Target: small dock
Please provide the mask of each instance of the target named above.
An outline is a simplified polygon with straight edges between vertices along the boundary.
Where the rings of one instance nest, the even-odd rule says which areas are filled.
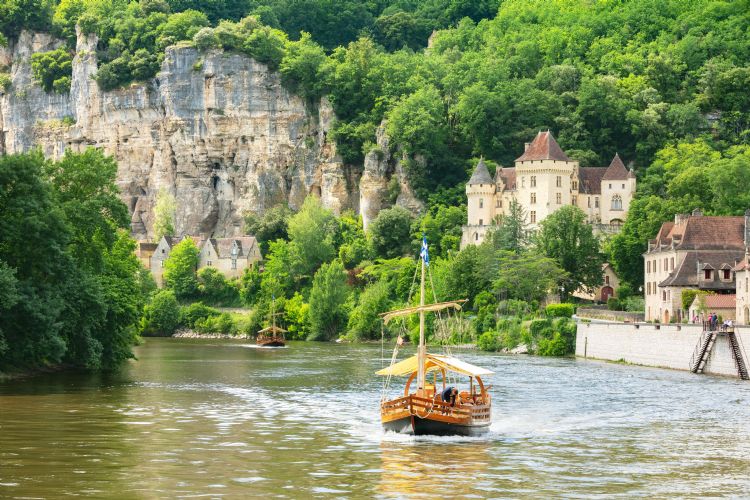
[[[690,361],[690,369],[693,373],[702,374],[707,364],[713,349],[717,341],[720,336],[725,336],[729,344],[731,353],[736,367],[738,377],[742,380],[749,380],[748,372],[746,363],[742,354],[743,350],[740,346],[741,339],[735,334],[734,328],[729,328],[718,325],[712,326],[709,322],[705,322],[703,326],[703,331],[697,343],[692,357]]]

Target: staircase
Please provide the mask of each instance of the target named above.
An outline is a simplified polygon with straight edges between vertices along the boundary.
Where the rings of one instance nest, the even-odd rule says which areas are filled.
[[[734,331],[728,331],[727,335],[733,355],[734,359],[740,379],[745,380],[749,379],[747,368],[744,361],[737,337]]]
[[[690,370],[694,373],[702,374],[716,340],[717,336],[717,331],[704,331],[701,336],[697,344],[690,362]]]

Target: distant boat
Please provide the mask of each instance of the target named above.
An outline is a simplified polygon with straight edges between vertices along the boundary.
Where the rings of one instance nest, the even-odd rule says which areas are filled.
[[[272,303],[271,320],[272,325],[259,331],[256,338],[256,345],[263,347],[284,347],[286,343],[284,334],[288,331],[276,326],[275,320],[277,313],[275,313],[275,296]]]
[[[426,239],[422,241],[421,263],[420,306],[391,311],[382,316],[386,324],[394,318],[419,314],[420,324],[419,344],[417,354],[381,370],[375,373],[389,378],[393,376],[408,376],[402,396],[392,399],[383,396],[380,407],[382,426],[386,430],[415,435],[478,435],[488,431],[491,421],[491,397],[480,377],[493,373],[488,370],[468,363],[451,356],[427,353],[425,342],[425,313],[449,309],[460,310],[465,300],[425,304],[425,270],[429,262]],[[461,389],[447,384],[447,372],[468,376],[468,387]],[[429,373],[433,374],[432,384],[426,379]],[[416,377],[417,388],[412,391],[411,386]]]

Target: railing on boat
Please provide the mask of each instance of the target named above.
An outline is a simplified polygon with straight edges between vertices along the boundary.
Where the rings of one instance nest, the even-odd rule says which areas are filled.
[[[407,411],[418,416],[426,416],[427,414],[434,413],[451,416],[458,419],[489,420],[490,416],[489,395],[486,396],[486,402],[479,402],[475,404],[460,404],[453,406],[448,403],[442,401],[425,398],[413,395],[409,395],[381,403],[381,409],[384,414],[390,414]]]

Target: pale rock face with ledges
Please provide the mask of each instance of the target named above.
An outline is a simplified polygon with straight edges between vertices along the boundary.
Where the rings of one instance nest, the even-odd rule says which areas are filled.
[[[0,51],[0,61],[11,67],[13,84],[9,92],[0,96],[0,153],[17,153],[40,147],[46,156],[58,159],[67,148],[79,152],[90,146],[100,147],[118,161],[118,185],[132,215],[131,228],[136,239],[150,239],[153,223],[153,209],[158,193],[162,188],[175,195],[177,205],[175,227],[177,235],[200,234],[217,237],[236,234],[246,211],[261,212],[281,202],[297,209],[308,194],[319,195],[324,205],[338,213],[348,208],[359,212],[360,198],[371,205],[382,206],[381,193],[359,193],[361,169],[345,165],[337,155],[335,145],[327,136],[334,118],[330,103],[325,98],[313,108],[301,98],[285,90],[278,74],[246,56],[215,51],[200,54],[194,47],[182,46],[168,47],[160,72],[150,81],[107,92],[100,90],[93,78],[97,71],[96,36],[78,34],[70,94],[45,93],[31,78],[30,54],[63,46],[48,35],[25,32],[11,46]],[[377,172],[371,182],[386,183],[392,172]]]

